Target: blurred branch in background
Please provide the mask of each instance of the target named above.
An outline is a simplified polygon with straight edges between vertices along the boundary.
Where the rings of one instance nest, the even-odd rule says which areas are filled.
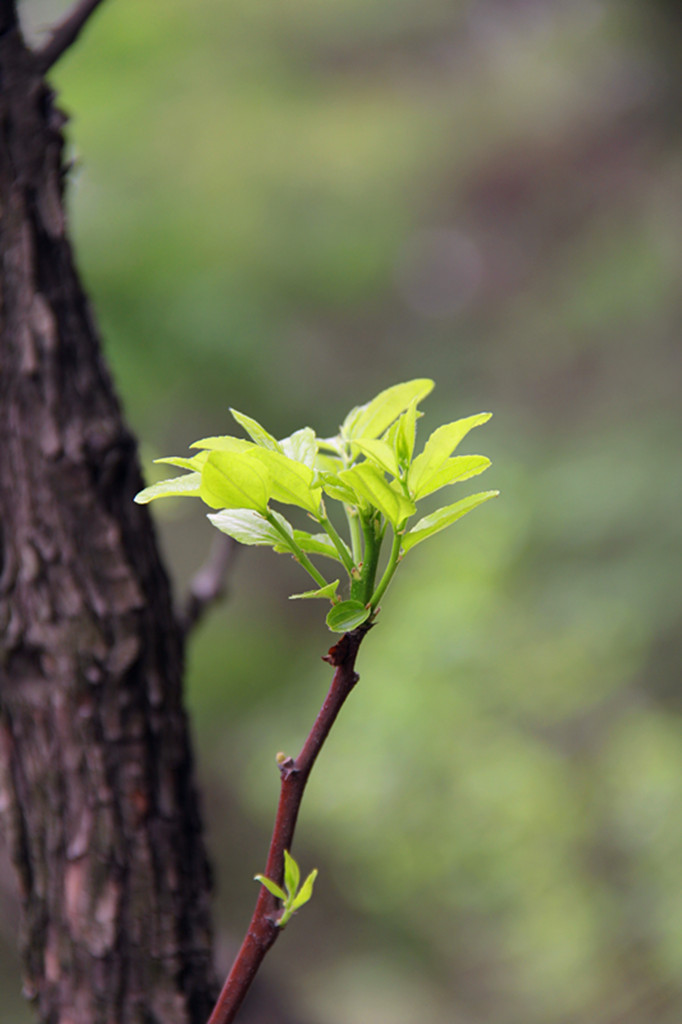
[[[49,39],[36,52],[43,73],[47,72],[69,48],[77,39],[88,20],[103,0],[80,0],[72,9],[65,19],[61,22],[51,31]]]
[[[224,535],[219,535],[212,540],[208,557],[190,582],[189,591],[180,620],[183,630],[187,635],[204,616],[213,605],[225,598],[230,576],[238,551],[238,545],[233,539]]]

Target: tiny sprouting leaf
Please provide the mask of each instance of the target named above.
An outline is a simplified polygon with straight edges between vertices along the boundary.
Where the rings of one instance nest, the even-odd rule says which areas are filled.
[[[366,462],[343,471],[339,475],[342,483],[350,487],[362,498],[377,509],[396,527],[416,511],[414,503],[392,488],[386,481],[382,472],[373,465]]]
[[[253,449],[253,453],[215,451],[211,452],[202,471],[200,495],[211,508],[254,509],[261,512],[266,511],[270,493],[270,478],[266,467],[258,460],[254,456],[258,449]]]
[[[415,494],[420,493],[420,488],[425,476],[436,471],[453,453],[456,448],[463,439],[473,428],[486,422],[491,418],[492,414],[485,412],[445,424],[433,431],[426,443],[423,450],[414,460],[409,471],[409,482],[411,491]]]
[[[499,491],[494,491],[476,493],[449,506],[443,507],[418,521],[411,530],[404,534],[401,544],[403,551],[406,552],[424,540],[441,531],[484,502],[498,495]]]
[[[308,426],[295,432],[287,438],[282,439],[279,443],[283,454],[295,461],[300,462],[312,469],[315,468],[317,453],[317,439],[313,430]]]
[[[321,487],[313,487],[314,472],[310,467],[289,458],[280,452],[259,448],[253,452],[253,458],[261,463],[268,471],[270,482],[270,496],[273,500],[298,506],[314,514],[319,512],[321,493]]]
[[[333,601],[336,596],[336,592],[340,582],[338,579],[317,590],[312,590],[301,593],[290,595],[290,600],[299,599],[328,599]]]
[[[426,379],[417,379],[395,385],[381,392],[368,403],[352,410],[347,416],[341,429],[341,434],[346,440],[367,439],[375,438],[382,434],[398,416],[404,412],[413,400],[420,401],[434,388],[434,381]]]
[[[284,850],[284,884],[290,899],[297,893],[300,879],[300,869],[295,859],[290,854],[288,850]]]
[[[373,440],[360,440],[353,442],[353,447],[356,448],[381,470],[389,473],[396,477],[399,475],[399,467],[395,451],[383,440],[375,439]]]
[[[450,484],[467,480],[485,471],[492,464],[487,457],[476,455],[470,456],[455,456],[445,460],[436,470],[424,474],[417,489],[412,492],[415,499],[418,500]]]
[[[355,600],[347,600],[334,605],[326,617],[326,622],[330,630],[341,633],[352,630],[367,620],[371,613],[371,609],[366,607],[362,602]]]
[[[282,550],[291,551],[290,547],[285,546],[285,541],[281,534],[265,517],[255,510],[251,509],[224,509],[215,513],[208,514],[208,518],[217,529],[241,543],[246,545],[281,546]],[[278,512],[271,511],[271,515],[276,518],[282,527],[293,537],[293,529],[286,519]]]
[[[282,451],[278,441],[270,434],[254,419],[245,415],[230,407],[230,412],[233,417],[251,438],[255,444],[266,449],[274,451]]]
[[[312,898],[313,888],[315,880],[318,874],[318,869],[313,869],[307,877],[290,905],[290,911],[295,912]]]
[[[161,481],[147,487],[136,494],[134,499],[136,503],[145,504],[158,498],[176,496],[200,496],[201,474],[196,471],[191,473]]]
[[[255,874],[254,879],[263,885],[272,895],[286,903],[287,899],[287,895],[281,887],[277,885],[277,883],[261,874]]]

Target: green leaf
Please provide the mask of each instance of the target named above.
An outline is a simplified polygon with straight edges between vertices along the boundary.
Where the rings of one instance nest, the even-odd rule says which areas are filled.
[[[300,462],[312,469],[315,468],[317,453],[317,439],[313,430],[308,426],[295,432],[287,438],[282,439],[279,443],[283,454],[295,461]]]
[[[276,452],[281,452],[281,448],[278,441],[270,434],[254,419],[245,415],[230,407],[230,412],[235,420],[239,423],[257,446]]]
[[[337,473],[333,473],[321,472],[319,478],[324,492],[332,498],[345,504],[355,505],[358,504],[358,498],[353,489],[343,484]],[[366,504],[363,500],[361,504]]]
[[[318,874],[318,869],[314,869],[307,877],[294,899],[289,906],[292,912],[296,911],[311,899],[313,892],[313,888],[315,880]]]
[[[300,878],[300,870],[298,865],[294,858],[290,855],[288,850],[284,850],[284,881],[286,890],[290,897],[294,896],[298,889]]]
[[[166,464],[198,472],[205,463],[208,456],[207,452],[202,451],[189,458],[183,457],[167,457],[159,458],[154,460],[154,464]]]
[[[189,448],[195,448],[233,452],[243,452],[252,450],[255,447],[253,443],[244,439],[234,437],[230,435],[223,435],[204,438],[192,443]]]
[[[291,459],[279,452],[261,448],[253,451],[253,457],[267,468],[270,480],[270,495],[272,499],[287,504],[293,504],[316,515],[319,511],[322,488],[313,486],[314,472],[310,467]]]
[[[394,421],[384,433],[380,439],[387,443],[396,452],[396,439],[402,416]]]
[[[343,633],[352,630],[367,620],[371,613],[371,609],[366,607],[362,602],[355,600],[347,600],[334,605],[326,617],[326,622],[330,630]]]
[[[500,491],[489,491],[475,494],[459,501],[452,505],[444,507],[421,519],[403,537],[401,545],[404,552],[409,550],[426,539],[441,531],[484,502],[498,495]]]
[[[284,539],[271,523],[258,512],[252,509],[224,509],[216,513],[208,514],[208,518],[217,529],[245,545],[255,545],[279,547],[289,552],[291,548],[285,546]],[[279,513],[272,510],[271,515],[275,517],[293,538],[293,529],[286,519]]]
[[[434,381],[426,379],[417,379],[395,385],[381,392],[367,404],[353,409],[347,416],[341,429],[341,434],[346,440],[369,439],[376,438],[386,430],[394,420],[406,410],[412,401],[419,402],[434,388]]]
[[[312,590],[292,595],[291,594],[289,600],[300,599],[315,599],[320,598],[333,600],[336,596],[336,591],[340,582],[338,579],[317,590]]]
[[[321,474],[335,475],[339,469],[344,468],[342,460],[339,458],[324,454],[318,450],[318,453],[315,462],[315,469]],[[318,439],[318,444],[322,443]]]
[[[356,448],[383,471],[389,472],[395,477],[399,477],[399,467],[395,452],[385,441],[376,439],[374,440],[361,440],[353,442],[353,447]]]
[[[333,452],[337,456],[341,456],[343,449],[343,442],[339,434],[337,436],[329,438],[317,438],[318,449],[322,449]]]
[[[445,460],[435,471],[424,474],[418,488],[414,493],[415,501],[447,485],[466,480],[483,472],[490,466],[491,462],[487,457],[476,455],[470,456],[457,456]]]
[[[219,451],[211,451],[201,475],[201,497],[211,508],[254,509],[261,512],[266,511],[271,489],[269,475],[265,466],[254,457],[258,449],[254,449],[247,453]]]
[[[141,504],[145,504],[162,497],[179,496],[200,496],[201,474],[196,471],[182,476],[161,481],[147,487],[135,495],[134,502]]]
[[[421,490],[421,486],[425,477],[435,472],[452,454],[461,441],[473,428],[486,422],[491,418],[492,413],[482,413],[457,420],[437,428],[429,437],[421,454],[416,457],[410,468],[408,480],[411,492],[416,496],[422,493],[429,493]]]
[[[400,465],[405,467],[410,463],[413,453],[416,435],[417,401],[413,400],[408,407],[406,412],[398,419],[394,445],[397,458]]]
[[[261,874],[255,874],[254,879],[263,885],[272,895],[286,903],[287,899],[287,895],[282,888],[275,883],[275,882]]]
[[[387,483],[382,473],[372,464],[366,462],[343,471],[338,475],[342,482],[353,489],[360,497],[379,510],[395,528],[415,512],[415,505]]]

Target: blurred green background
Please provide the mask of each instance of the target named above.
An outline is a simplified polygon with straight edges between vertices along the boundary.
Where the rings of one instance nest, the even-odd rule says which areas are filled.
[[[303,869],[320,868],[315,897],[266,961],[264,972],[298,1024],[675,1024],[682,1020],[681,460],[682,146],[680,131],[680,15],[675,4],[586,0],[288,0],[108,0],[52,77],[70,122],[72,225],[79,257],[124,403],[146,459],[183,451],[195,437],[231,431],[230,404],[256,417],[279,437],[305,424],[330,435],[348,408],[401,379],[431,375],[438,387],[425,404],[424,434],[446,420],[492,408],[495,418],[463,447],[492,456],[495,465],[465,492],[499,486],[503,496],[415,552],[405,563],[358,661],[361,679],[311,779],[295,848]],[[248,922],[277,796],[276,751],[297,752],[330,678],[319,657],[330,643],[320,607],[285,600],[307,580],[286,558],[248,548],[239,556],[227,603],[212,613],[192,641],[188,685],[211,853],[216,867],[220,970]],[[179,596],[213,539],[199,506],[182,502],[155,510]],[[21,1024],[16,961],[2,952],[3,1019]],[[68,5],[26,0],[22,8],[33,39]],[[0,922],[6,944],[14,941],[11,913]]]

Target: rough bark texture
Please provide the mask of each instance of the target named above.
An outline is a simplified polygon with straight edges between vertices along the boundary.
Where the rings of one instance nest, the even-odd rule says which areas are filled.
[[[126,428],[101,356],[95,326],[77,275],[66,235],[62,202],[61,115],[15,25],[11,2],[0,6],[0,812],[20,884],[25,987],[43,1022],[60,1024],[204,1024],[212,1004],[207,864],[201,833],[186,720],[182,705],[182,645],[147,512],[131,500],[141,484],[133,439]]]

